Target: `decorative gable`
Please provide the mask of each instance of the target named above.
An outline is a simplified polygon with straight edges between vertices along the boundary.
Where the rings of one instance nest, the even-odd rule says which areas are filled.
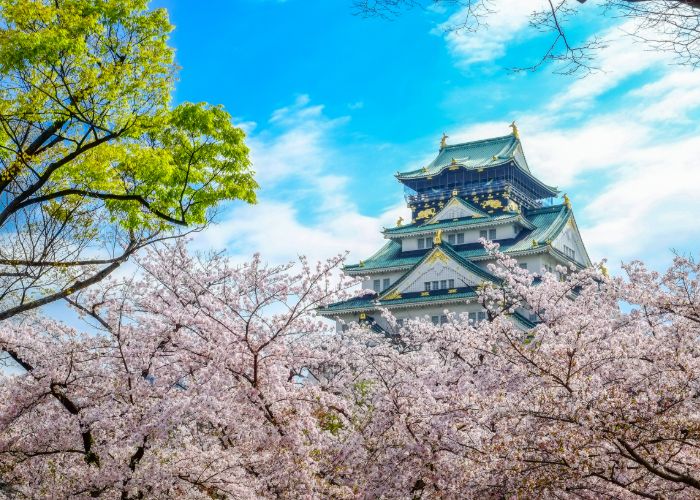
[[[486,279],[482,275],[486,272],[476,268],[470,269],[443,250],[440,246],[436,246],[430,253],[392,287],[380,299],[390,300],[399,298],[404,294],[424,292],[426,282],[438,282],[441,289],[450,288],[476,287]],[[452,283],[452,287],[442,286],[442,282]],[[466,266],[476,266],[469,262]]]
[[[432,218],[427,222],[428,224],[443,221],[448,221],[461,218],[475,216],[480,217],[487,216],[484,212],[461,199],[457,197],[452,197],[444,207]]]

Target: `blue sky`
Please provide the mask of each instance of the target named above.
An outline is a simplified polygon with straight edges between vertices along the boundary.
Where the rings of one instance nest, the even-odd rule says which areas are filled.
[[[453,11],[414,10],[393,21],[353,17],[350,0],[242,0],[195,2],[180,0],[159,0],[152,5],[166,7],[176,28],[172,38],[181,70],[175,101],[204,101],[223,104],[246,131],[261,188],[257,206],[229,205],[221,212],[218,224],[198,237],[196,246],[223,248],[242,259],[259,250],[269,261],[286,261],[301,253],[317,259],[348,249],[351,261],[369,256],[383,243],[379,230],[406,213],[401,185],[392,176],[398,170],[421,167],[435,155],[443,130],[452,142],[507,134],[509,122],[516,119],[531,168],[543,181],[569,193],[585,241],[594,260],[607,257],[613,270],[621,260],[644,259],[657,268],[670,263],[672,249],[697,254],[700,230],[696,215],[700,209],[698,156],[700,152],[700,72],[670,64],[668,56],[651,52],[622,34],[621,20],[601,19],[592,1],[581,10],[577,30],[571,33],[580,40],[597,35],[611,41],[597,60],[603,71],[583,79],[554,75],[550,66],[535,73],[511,73],[505,68],[532,63],[549,39],[535,36],[527,26],[528,14],[541,0],[498,0],[498,13],[489,19],[489,29],[476,33],[446,33],[442,28],[461,13]]]

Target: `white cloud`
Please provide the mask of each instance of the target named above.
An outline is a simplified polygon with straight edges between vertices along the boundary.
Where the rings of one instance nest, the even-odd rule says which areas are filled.
[[[528,26],[531,14],[541,2],[517,0],[501,0],[492,8],[493,12],[477,12],[481,22],[486,24],[473,30],[468,28],[454,29],[464,25],[465,21],[471,19],[473,6],[466,6],[450,16],[448,20],[438,26],[434,33],[442,34],[452,55],[463,65],[489,61],[499,58],[505,54],[507,44],[523,32]],[[477,6],[476,9],[484,9]]]
[[[596,58],[593,63],[599,70],[575,81],[569,86],[567,90],[553,99],[549,106],[551,112],[565,111],[580,111],[593,105],[599,96],[616,87],[626,79],[669,61],[669,55],[658,51],[649,51],[648,47],[625,33],[635,30],[632,23],[626,23],[595,35],[599,39],[605,41],[606,45],[596,53]]]
[[[700,106],[700,72],[678,69],[665,75],[658,80],[634,90],[631,95],[643,100],[648,104],[640,118],[647,122],[656,121],[688,122],[692,120],[687,116],[689,112]]]
[[[584,234],[592,250],[599,256],[609,256],[614,263],[645,254],[648,259],[667,262],[670,256],[668,252],[672,246],[689,244],[697,246],[700,230],[696,215],[700,209],[700,198],[697,194],[697,188],[700,184],[700,171],[697,157],[700,150],[700,137],[690,137],[674,141],[663,142],[631,150],[621,158],[614,167],[615,179],[587,204],[582,212],[589,222],[584,228]]]
[[[592,119],[579,126],[568,128],[561,128],[561,123],[553,123],[545,128],[536,127],[528,128],[528,120],[523,120],[524,130],[529,131],[526,136],[526,154],[529,162],[539,176],[549,184],[562,187],[571,186],[585,175],[597,171],[608,171],[613,166],[619,165],[624,162],[629,152],[640,148],[649,140],[651,131],[647,128],[614,115]]]
[[[320,105],[311,105],[308,95],[300,95],[292,105],[278,109],[273,112],[269,121],[269,127],[250,136],[247,142],[251,150],[251,157],[256,173],[256,178],[264,189],[288,182],[291,178],[304,179],[313,182],[322,172],[330,154],[329,137],[334,129],[349,121],[349,116],[332,119],[324,115],[324,107]]]
[[[335,172],[342,154],[334,144],[334,135],[349,117],[329,118],[321,105],[312,105],[308,96],[302,95],[291,105],[274,111],[267,127],[257,127],[259,131],[248,139],[253,161],[261,187],[258,204],[251,206],[236,204],[226,212],[219,223],[213,225],[196,237],[194,244],[196,248],[226,249],[236,259],[247,260],[253,252],[258,252],[270,262],[279,263],[295,260],[298,255],[305,255],[313,260],[320,260],[347,251],[352,262],[373,254],[385,242],[380,231],[383,226],[392,226],[399,216],[409,217],[407,208],[399,203],[376,216],[363,215],[348,195],[348,178]]]
[[[372,217],[360,214],[352,206],[345,210],[333,212],[327,217],[313,223],[306,223],[301,220],[300,210],[290,203],[264,200],[256,206],[238,206],[227,216],[226,220],[216,225],[197,242],[198,247],[227,248],[230,254],[241,259],[248,259],[253,252],[260,252],[266,260],[276,263],[288,262],[295,259],[299,255],[305,255],[313,260],[321,260],[348,250],[350,262],[367,257],[377,251],[385,242],[380,232],[383,225],[391,225],[396,218],[407,209],[400,207],[395,207],[376,217]]]

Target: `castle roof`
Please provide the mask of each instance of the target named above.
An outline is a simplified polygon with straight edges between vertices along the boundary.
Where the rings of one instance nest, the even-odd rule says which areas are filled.
[[[435,292],[428,296],[423,296],[419,293],[405,294],[400,298],[391,300],[384,303],[377,298],[377,294],[369,294],[329,305],[318,310],[323,316],[331,316],[340,313],[351,313],[372,310],[378,310],[383,307],[389,306],[393,309],[418,305],[433,304],[431,305],[455,302],[463,302],[473,300],[477,297],[476,291],[470,287],[459,289],[458,293],[450,293],[446,290],[438,292]]]
[[[341,314],[347,314],[378,311],[390,305],[392,310],[397,309],[428,305],[448,304],[458,302],[462,303],[476,300],[478,296],[477,292],[472,288],[464,288],[455,293],[450,293],[446,291],[442,291],[426,296],[415,294],[405,295],[399,299],[394,299],[386,303],[378,300],[376,294],[369,294],[329,305],[318,310],[322,316],[331,317]],[[535,324],[519,312],[515,312],[508,317],[525,330],[535,328]]]
[[[530,172],[520,141],[516,136],[511,135],[450,145],[441,148],[435,159],[425,167],[414,170],[395,174],[398,180],[416,179],[436,175],[448,168],[461,167],[471,170],[501,165],[506,163],[513,162],[521,169],[529,174]]]
[[[478,216],[466,217],[450,220],[445,220],[433,222],[419,222],[401,226],[385,229],[383,232],[387,238],[400,238],[434,233],[438,229],[448,230],[471,229],[476,229],[482,227],[491,227],[504,224],[513,223],[518,223],[524,227],[535,230],[535,226],[522,215],[518,213],[511,213],[505,212],[490,216]]]
[[[549,243],[558,236],[572,216],[572,210],[565,204],[529,210],[522,214],[534,229],[524,229],[514,238],[499,241],[501,251],[506,254],[542,253],[548,251],[556,255],[558,251],[550,247]],[[362,275],[373,272],[409,269],[416,265],[429,250],[421,250],[402,252],[402,246],[399,239],[391,239],[379,251],[361,263],[349,265],[344,268],[347,273],[353,275]],[[468,260],[478,260],[487,259],[491,257],[479,242],[453,246],[452,249],[462,258]],[[484,219],[495,221],[501,221],[505,217],[510,217],[514,222],[519,215],[499,215]],[[428,225],[433,232],[440,228],[439,223]],[[484,220],[479,217],[475,220]]]

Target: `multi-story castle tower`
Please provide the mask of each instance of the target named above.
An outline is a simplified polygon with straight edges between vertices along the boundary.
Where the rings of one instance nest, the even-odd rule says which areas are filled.
[[[486,314],[477,301],[476,289],[482,282],[496,280],[486,267],[493,260],[478,241],[482,237],[499,243],[501,251],[517,259],[520,266],[533,272],[550,271],[558,264],[584,267],[591,264],[576,224],[568,197],[564,195],[562,204],[553,204],[558,190],[541,182],[531,172],[524,155],[517,128],[513,122],[511,135],[453,145],[446,144],[447,136],[443,136],[437,157],[429,164],[416,170],[395,174],[404,187],[406,201],[413,217],[409,224],[399,219],[395,227],[383,230],[387,243],[371,257],[344,268],[346,274],[365,277],[363,288],[375,291],[350,300],[333,304],[319,311],[322,315],[346,321],[366,321],[378,328],[386,328],[378,310],[387,308],[399,319],[429,316],[435,324],[446,321],[445,311],[465,313],[474,321],[485,319]],[[516,313],[512,319],[524,328],[533,326],[526,314]]]

